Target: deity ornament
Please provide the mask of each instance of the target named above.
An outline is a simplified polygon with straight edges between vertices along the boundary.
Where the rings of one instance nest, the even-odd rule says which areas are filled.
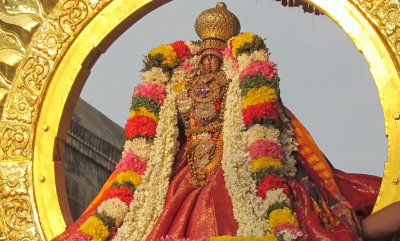
[[[378,223],[369,216],[376,199],[381,179],[373,176],[357,174],[348,174],[333,168],[299,120],[284,106],[280,97],[279,78],[276,64],[268,60],[268,50],[262,38],[253,33],[240,33],[240,24],[237,18],[229,11],[224,3],[218,3],[216,7],[202,12],[195,22],[196,30],[202,41],[200,45],[189,41],[178,41],[156,47],[145,57],[144,82],[135,87],[130,114],[125,127],[126,140],[122,157],[109,179],[82,216],[54,240],[104,240],[125,241],[224,240],[321,241],[339,241],[362,240],[365,233],[371,238],[370,227]]]
[[[222,2],[220,2],[213,8],[203,11],[197,18],[195,24],[195,30],[198,35],[202,40],[201,46],[202,50],[212,49],[213,48],[224,49],[226,45],[226,41],[230,38],[236,35],[240,32],[240,23],[236,16],[228,10],[226,4]]]

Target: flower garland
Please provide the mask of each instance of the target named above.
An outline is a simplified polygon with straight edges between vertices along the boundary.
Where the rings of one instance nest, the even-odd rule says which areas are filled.
[[[162,44],[155,48],[151,50],[145,58],[144,63],[144,67],[142,71],[144,76],[144,81],[151,80],[157,78],[164,83],[168,81],[172,75],[175,68],[179,66],[186,57],[197,54],[199,50],[198,46],[195,42],[191,42],[177,41],[170,44]]]
[[[285,133],[285,136],[281,135],[281,120],[282,114],[280,110],[279,93],[279,79],[275,64],[263,58],[268,55],[267,50],[260,37],[250,33],[243,33],[228,40],[228,49],[224,51],[225,62],[231,62],[224,65],[228,73],[235,77],[239,84],[242,107],[241,111],[244,127],[243,139],[249,163],[251,163],[252,180],[256,185],[256,195],[263,200],[262,204],[266,211],[258,218],[265,221],[264,225],[267,226],[267,230],[280,240],[298,240],[301,236],[295,213],[290,209],[289,188],[285,178],[287,172],[294,173],[293,167],[287,168],[283,167],[289,162],[284,160],[290,158],[289,164],[294,164],[286,147],[292,140],[281,140],[285,138],[292,138],[286,135],[291,131]],[[235,211],[235,206],[242,207],[248,205],[249,200],[242,199],[235,204],[234,200],[238,198],[236,187],[231,187],[227,184],[228,190],[234,188],[235,192],[231,192],[235,215],[242,210]],[[248,226],[245,222],[235,216],[239,223],[239,230],[242,225]],[[249,168],[243,163],[239,168],[245,171]],[[227,179],[234,173],[227,172]],[[247,188],[238,193],[248,192]],[[238,58],[241,62],[234,63]],[[224,132],[229,133],[233,128]],[[251,182],[247,178],[246,183]],[[236,75],[231,73],[237,71]],[[231,136],[228,138],[239,138]],[[261,210],[254,207],[255,210]]]
[[[268,51],[260,37],[250,33],[243,33],[229,40],[227,49],[223,52],[225,73],[228,78],[232,80],[228,88],[224,117],[223,135],[224,147],[222,163],[227,189],[232,199],[234,215],[239,224],[238,237],[212,237],[204,240],[220,241],[229,240],[235,241],[260,240],[298,240],[301,235],[295,215],[290,208],[289,190],[284,177],[296,174],[295,161],[291,153],[296,149],[289,121],[280,107],[279,98],[279,86],[276,67],[273,63],[268,61]],[[142,73],[143,83],[135,88],[130,114],[125,129],[126,140],[122,158],[111,178],[112,182],[99,197],[99,205],[84,218],[77,231],[68,240],[145,240],[162,211],[171,173],[171,169],[178,146],[177,112],[175,103],[176,93],[187,90],[187,80],[191,78],[196,71],[199,60],[197,43],[178,41],[171,44],[158,46],[145,57],[145,66]],[[164,240],[188,240],[165,237]]]
[[[134,192],[141,182],[141,176],[147,168],[146,161],[137,156],[128,149],[116,167],[114,174],[110,177],[109,181],[111,185],[105,188],[104,192],[101,192],[97,198],[100,200],[98,205],[93,213],[83,218],[77,232],[76,232],[67,239],[76,241],[87,240],[106,240],[112,238],[116,231],[123,221],[129,209],[129,206],[134,198]]]
[[[278,109],[281,122],[281,129],[280,133],[279,140],[282,146],[283,150],[282,149],[283,155],[283,170],[286,176],[294,177],[296,175],[297,171],[297,170],[296,166],[297,162],[293,154],[294,153],[298,151],[298,145],[294,137],[292,124],[291,126],[290,121],[290,120],[285,113],[285,112],[282,107]]]
[[[140,152],[144,154],[145,148],[148,154],[147,168],[143,175],[141,185],[137,187],[135,194],[135,201],[130,204],[128,213],[114,240],[144,240],[150,232],[154,224],[162,211],[169,183],[169,179],[176,152],[179,144],[177,140],[178,135],[177,120],[177,111],[175,103],[175,95],[173,89],[176,83],[170,80],[172,76],[176,77],[173,70],[179,65],[183,66],[187,65],[187,59],[197,53],[199,48],[192,42],[177,41],[169,45],[162,45],[150,51],[149,55],[145,60],[145,67],[142,76],[145,82],[144,86],[140,85],[135,88],[135,93],[140,96],[148,98],[146,103],[143,98],[136,101],[132,101],[133,111],[131,114],[132,122],[142,126],[132,126],[132,128],[127,128],[130,135],[136,137],[137,141],[133,140],[128,140],[126,144],[126,149]],[[142,119],[137,118],[133,119],[137,115],[147,119],[147,124],[141,123]],[[144,147],[139,144],[152,142],[151,144]],[[135,103],[141,103],[140,107]],[[145,106],[145,110],[139,108]],[[130,125],[128,118],[128,125]]]
[[[288,187],[285,181],[285,159],[290,156],[294,143],[290,140],[281,140],[285,137],[274,123],[278,123],[283,116],[279,108],[279,93],[276,66],[270,62],[266,61],[268,54],[259,42],[260,38],[253,34],[254,45],[241,42],[248,47],[242,48],[236,41],[236,52],[240,52],[237,60],[228,47],[224,54],[224,66],[227,77],[233,80],[228,88],[226,109],[224,116],[224,153],[222,162],[227,188],[232,199],[235,218],[239,223],[238,235],[243,237],[215,237],[208,240],[254,240],[255,235],[262,240],[296,240],[301,236],[295,215],[290,208],[290,201],[288,197]],[[169,138],[157,138],[151,149],[151,155],[148,167],[149,172],[145,174],[136,194],[136,201],[131,204],[130,211],[121,227],[115,240],[143,240],[151,230],[154,223],[161,212],[168,184],[168,180],[177,142],[172,136],[176,136],[178,131],[170,128],[171,119],[176,118],[176,108],[170,108],[164,114],[171,117],[160,116],[156,132],[158,137],[170,133]],[[146,82],[151,83],[158,78],[164,85],[166,76],[171,76],[166,98],[173,98],[173,94],[187,89],[187,81],[194,73],[199,60],[198,56],[190,57],[180,61],[180,65],[171,73],[161,72],[158,77],[150,74],[155,67],[143,73],[142,77],[147,75]],[[138,140],[146,143],[152,140],[142,135],[138,135]],[[156,121],[158,116],[150,116],[146,111],[136,111]],[[170,141],[169,154],[165,156],[166,139]],[[285,132],[288,139],[291,138],[291,130]],[[125,146],[134,145],[132,141]],[[258,173],[259,182],[255,181]],[[286,148],[291,143],[292,148]],[[163,106],[176,106],[164,104]],[[236,104],[242,102],[242,106]],[[141,93],[147,92],[137,90]]]
[[[132,100],[131,110],[129,118],[125,127],[125,135],[127,140],[122,157],[109,181],[112,184],[103,191],[98,197],[99,201],[94,213],[83,220],[78,230],[80,235],[76,234],[70,239],[75,240],[106,240],[112,238],[115,234],[116,229],[121,225],[129,209],[129,206],[134,199],[134,193],[142,181],[142,176],[147,169],[147,154],[143,154],[148,152],[147,143],[151,143],[155,136],[160,107],[163,103],[166,97],[166,90],[163,85],[156,83],[144,83],[135,88]],[[146,143],[142,148],[137,155],[132,145],[139,142]]]
[[[170,123],[176,123],[176,113],[174,97],[167,84],[170,78],[171,70],[190,55],[197,53],[198,49],[194,43],[178,41],[168,45],[161,45],[150,51],[145,63],[145,69],[141,76],[144,82],[135,88],[132,100],[130,114],[125,127],[126,140],[122,157],[114,172],[88,210],[77,223],[77,229],[68,236],[67,240],[81,241],[86,240],[106,240],[113,239],[120,227],[120,231],[114,240],[125,240],[124,235],[133,233],[133,225],[129,227],[129,223],[143,224],[139,230],[142,236],[134,234],[134,238],[129,240],[142,240],[147,235],[149,228],[146,229],[146,225],[151,228],[153,223],[161,212],[168,184],[168,180],[176,149],[177,129]],[[135,212],[129,211],[134,208]]]
[[[174,96],[170,90],[170,86],[167,86],[168,92],[164,105],[160,108],[160,120],[157,126],[156,135],[151,150],[150,158],[147,163],[147,171],[144,173],[142,183],[137,189],[135,193],[136,201],[132,202],[129,208],[130,210],[125,219],[114,240],[144,240],[152,228],[162,210],[169,182],[169,177],[171,173],[171,169],[177,148],[177,114]]]
[[[237,236],[264,236],[267,232],[267,227],[264,212],[260,201],[256,196],[255,190],[256,186],[251,177],[251,169],[250,164],[247,160],[247,156],[245,152],[245,144],[243,140],[243,134],[244,126],[241,114],[241,106],[237,104],[241,102],[240,90],[238,81],[232,80],[228,88],[226,100],[226,108],[224,114],[223,157],[221,163],[224,173],[225,183],[233,205],[233,213],[235,218],[239,225],[237,232]]]

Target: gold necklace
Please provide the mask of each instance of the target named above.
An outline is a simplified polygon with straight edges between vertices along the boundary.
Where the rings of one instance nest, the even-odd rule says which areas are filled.
[[[209,74],[201,76],[195,78],[189,90],[189,94],[192,99],[196,102],[194,106],[194,114],[197,119],[201,119],[210,120],[216,116],[217,112],[215,107],[214,102],[221,98],[224,92],[223,89],[227,82],[225,76],[221,71],[217,73]]]

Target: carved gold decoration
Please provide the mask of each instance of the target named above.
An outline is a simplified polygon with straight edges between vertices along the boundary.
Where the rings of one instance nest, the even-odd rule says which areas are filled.
[[[30,1],[26,0],[9,0],[0,5],[0,86],[0,116],[2,112],[5,100],[10,90],[15,74],[17,68],[24,57],[26,55],[27,47],[31,41],[32,35],[45,20],[48,14],[53,8],[55,1],[43,0],[34,0]]]
[[[385,39],[393,50],[393,57],[397,59],[396,63],[400,63],[400,2],[396,0],[352,0],[356,6],[358,6],[360,10],[368,14],[371,19],[376,22],[381,33],[382,38],[386,38]],[[397,66],[399,70],[400,66]]]
[[[63,231],[68,214],[64,207],[63,192],[56,187],[56,178],[63,179],[62,172],[54,173],[61,168],[60,153],[72,107],[89,71],[85,66],[91,66],[91,62],[125,29],[145,14],[168,1],[137,0],[133,1],[117,0],[43,0],[39,1],[9,0],[6,5],[0,5],[0,33],[7,38],[2,40],[6,47],[0,49],[0,107],[4,107],[1,117],[0,132],[0,240],[48,240]],[[400,187],[393,180],[400,179],[400,118],[396,117],[400,110],[400,86],[399,71],[400,47],[399,4],[394,0],[309,0],[309,2],[329,16],[343,28],[366,57],[377,86],[384,113],[389,146],[384,178],[376,209],[400,199]],[[63,182],[57,181],[58,186]]]
[[[396,181],[400,178],[400,120],[396,117],[400,110],[400,41],[400,3],[396,0],[349,0],[365,18],[368,22],[377,32],[377,37],[367,39],[365,37],[365,42],[369,41],[382,48],[386,48],[386,51],[378,51],[378,54],[368,50],[367,54],[372,54],[370,62],[371,68],[370,68],[375,80],[383,109],[385,120],[386,133],[388,140],[388,159],[386,163],[380,191],[374,210],[378,210],[393,202],[400,200],[400,187]]]
[[[21,125],[8,123],[4,123],[3,132],[1,137],[2,139],[1,144],[1,148],[5,157],[3,158],[9,158],[13,157],[17,160],[25,159],[31,157],[31,147],[28,146],[31,136],[31,129],[27,126]]]
[[[43,31],[41,31],[38,37],[34,39],[35,43],[35,45],[38,49],[39,51],[43,51],[46,55],[52,59],[59,54],[59,50],[63,47],[63,45],[69,36],[69,35],[62,31],[60,25],[56,24],[53,22],[46,22],[43,26]]]
[[[26,174],[26,169],[19,167],[9,165],[0,169],[0,191],[1,197],[14,196],[16,195],[27,194],[28,184],[28,182]]]
[[[22,64],[21,73],[20,75],[24,82],[24,86],[19,87],[22,88],[27,88],[35,95],[39,95],[41,89],[45,81],[48,76],[51,66],[51,62],[46,58],[42,56],[33,56],[27,58]]]
[[[32,160],[33,152],[33,138],[41,103],[55,69],[59,62],[63,58],[78,34],[97,13],[111,1],[107,0],[100,1],[92,0],[88,1],[78,0],[64,0],[57,3],[52,12],[47,13],[41,8],[43,4],[38,1],[34,4],[29,5],[28,15],[37,14],[39,17],[29,25],[27,21],[20,22],[24,29],[33,31],[30,44],[26,45],[26,36],[18,35],[18,31],[12,30],[7,41],[14,44],[14,50],[19,50],[20,58],[3,58],[7,64],[13,64],[16,69],[15,76],[11,82],[10,75],[6,73],[1,76],[7,83],[11,90],[6,102],[4,105],[5,109],[2,115],[0,146],[0,156],[3,161],[12,161]],[[51,156],[49,165],[53,165],[50,169],[38,170],[40,177],[35,179],[44,186],[36,188],[45,193],[49,192],[55,195],[48,199],[45,194],[37,197],[39,208],[35,207],[35,201],[28,197],[16,197],[12,199],[2,196],[0,200],[7,199],[7,205],[3,206],[2,215],[6,215],[10,219],[5,218],[0,225],[0,231],[7,239],[16,240],[44,240],[37,232],[43,229],[48,237],[55,235],[48,226],[56,226],[56,232],[61,231],[65,224],[57,200],[57,195],[55,187],[54,166],[52,161],[61,161],[62,149],[59,144],[51,150],[57,150],[57,155]],[[20,189],[9,189],[10,186],[4,184],[21,181],[20,172],[16,172],[14,176],[6,172],[1,180],[2,193],[22,194]],[[36,213],[37,209],[42,210],[41,218],[43,222],[40,227],[39,215],[33,216],[27,214]],[[51,140],[50,149],[54,142],[54,136],[58,133],[50,132],[48,136]],[[7,8],[7,14],[19,12],[14,8]],[[7,17],[10,23],[16,23],[15,19]],[[29,185],[31,189],[34,182],[31,176]],[[46,189],[46,185],[50,182],[51,188]],[[48,212],[50,216],[46,217],[43,213]],[[61,139],[55,143],[63,143]],[[34,6],[40,6],[35,11]],[[45,179],[49,182],[39,182]],[[21,1],[10,1],[13,3]],[[42,201],[46,202],[44,207]],[[49,172],[53,174],[45,175]]]
[[[17,91],[10,93],[9,100],[10,98],[10,111],[8,116],[7,117],[8,120],[15,120],[23,122],[28,124],[32,123],[32,119],[34,110],[34,106],[36,105],[37,100],[37,96],[31,95],[29,91],[27,89],[23,90],[17,92]]]
[[[1,163],[0,168],[0,239],[2,235],[7,240],[22,240],[31,241],[42,240],[41,235],[36,225],[34,216],[32,192],[31,175],[31,163],[27,162],[23,162],[19,163]]]
[[[96,5],[93,0],[89,3],[82,0],[66,0],[59,2],[52,13],[34,34],[32,41],[20,65],[16,74],[15,81],[9,101],[4,105],[8,108],[3,114],[3,119],[26,123],[34,123],[37,117],[37,109],[38,102],[51,76],[51,72],[74,39],[74,34],[76,34],[85,26],[85,22],[96,14],[101,8],[107,4],[108,0],[98,1]],[[24,158],[31,157],[29,152],[22,149],[31,141],[29,132],[32,132],[32,128],[19,125],[14,125],[5,127],[4,137],[1,141],[0,145],[7,158],[20,157]],[[20,139],[21,136],[29,139]]]

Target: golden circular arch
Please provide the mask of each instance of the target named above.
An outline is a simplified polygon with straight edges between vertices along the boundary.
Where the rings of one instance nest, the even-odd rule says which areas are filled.
[[[0,236],[8,240],[48,240],[63,231],[66,223],[71,221],[64,190],[61,160],[62,149],[74,105],[93,64],[101,53],[105,51],[118,36],[140,18],[169,1],[165,0],[137,0],[133,1],[117,0],[59,0],[53,11],[37,31],[18,69],[8,97],[5,104],[1,122],[0,174],[7,177],[17,173],[24,178],[25,189],[0,197],[2,204],[0,216]],[[378,90],[384,114],[386,131],[388,142],[388,160],[385,165],[384,177],[375,211],[399,199],[400,165],[400,45],[399,2],[390,0],[307,0],[331,18],[347,33],[367,60]],[[12,215],[21,219],[16,222]],[[21,209],[25,215],[21,217]]]

